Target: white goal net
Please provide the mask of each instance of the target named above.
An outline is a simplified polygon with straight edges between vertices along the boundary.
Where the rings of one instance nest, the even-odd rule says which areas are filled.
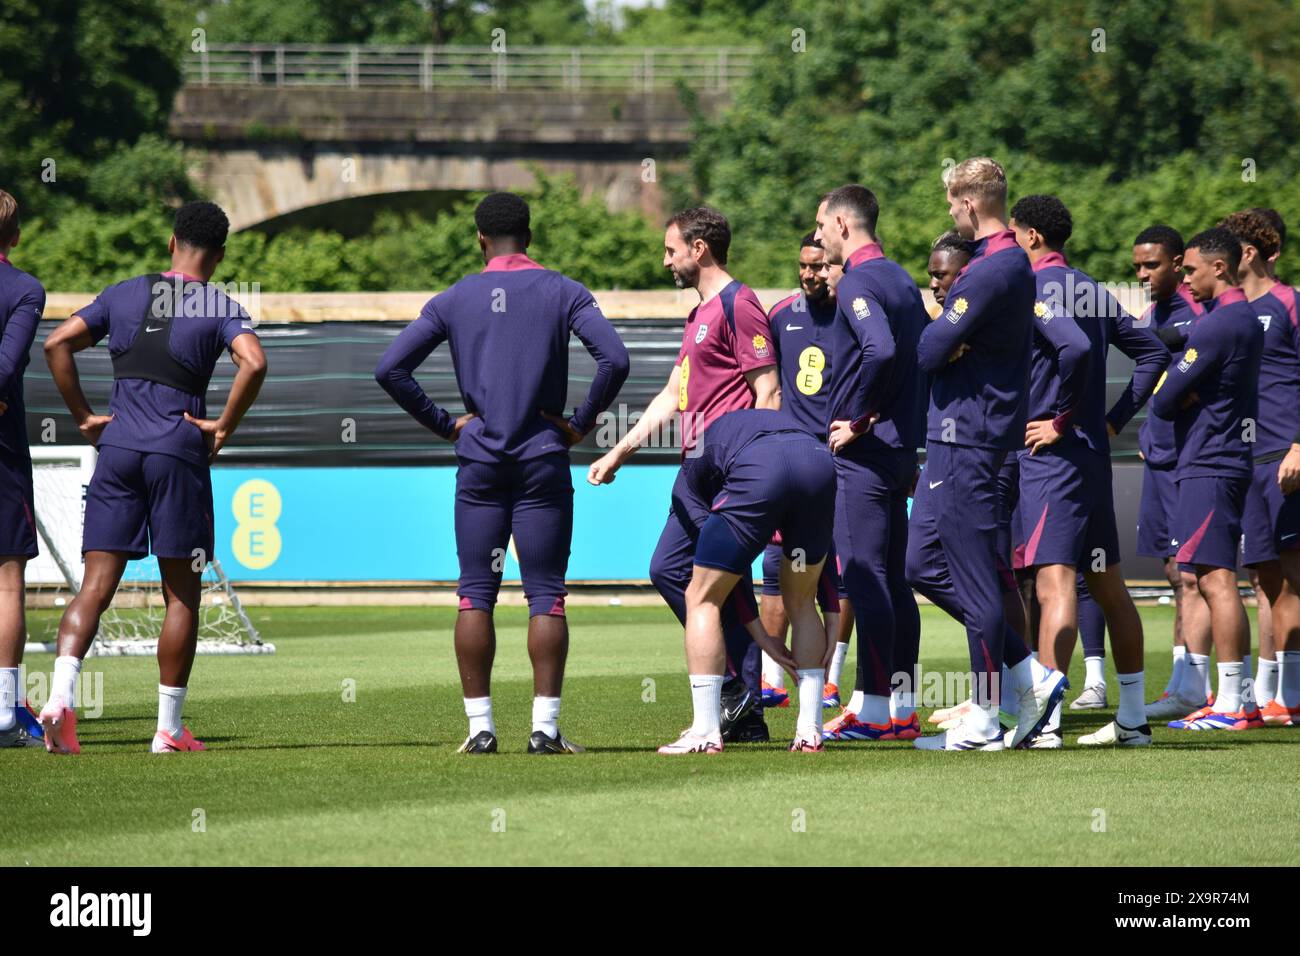
[[[40,555],[27,564],[28,651],[54,651],[61,612],[80,588],[83,570],[81,548],[85,493],[94,469],[96,453],[93,448],[43,447],[32,447],[35,509]],[[111,606],[102,617],[91,655],[153,655],[156,651],[165,606],[157,560],[152,557],[129,562]],[[203,654],[274,654],[274,645],[262,641],[215,557],[204,570],[197,653]]]

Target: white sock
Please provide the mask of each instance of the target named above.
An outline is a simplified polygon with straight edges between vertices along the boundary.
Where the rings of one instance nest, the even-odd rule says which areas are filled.
[[[1019,715],[1019,692],[1016,686],[1016,681],[1010,669],[1003,665],[1001,670],[1000,685],[1000,709],[1011,715]]]
[[[915,691],[892,690],[890,698],[890,718],[899,722],[908,723],[915,711]]]
[[[1185,699],[1199,704],[1207,699],[1206,687],[1208,683],[1209,655],[1198,654],[1189,652],[1185,656],[1185,666],[1183,678],[1178,695]]]
[[[772,687],[784,689],[784,678],[785,672],[766,652],[762,652],[762,680]]]
[[[1029,656],[1010,669],[1011,681],[1018,695],[1037,683],[1047,678],[1051,672],[1048,668],[1041,664],[1035,656]]]
[[[532,720],[532,732],[540,731],[554,739],[558,733],[558,718],[560,710],[560,698],[538,696],[533,699]]]
[[[797,720],[797,732],[801,735],[810,735],[815,731],[819,737],[822,732],[823,723],[822,716],[822,706],[823,692],[826,673],[823,668],[797,669],[799,685],[799,708]],[[886,714],[888,704],[886,699]]]
[[[1221,662],[1217,664],[1219,676],[1219,689],[1214,706],[1214,711],[1220,713],[1234,713],[1242,708],[1243,662]]]
[[[827,680],[831,684],[838,686],[848,649],[848,644],[837,642],[831,663]]]
[[[178,738],[183,731],[182,716],[182,711],[187,691],[186,687],[171,687],[160,684],[158,688],[159,700],[157,730],[166,732],[174,738]]]
[[[983,706],[973,703],[972,707],[967,711],[964,721],[975,734],[986,739],[991,739],[1002,734],[1001,727],[998,720],[998,707],[996,703]]]
[[[1276,653],[1279,666],[1278,691],[1275,696],[1279,703],[1288,707],[1295,707],[1300,706],[1300,651],[1281,651]]]
[[[1182,645],[1174,645],[1173,650],[1173,666],[1171,674],[1164,691],[1168,695],[1172,696],[1178,693],[1180,685],[1186,665],[1186,648]]]
[[[693,706],[693,722],[690,731],[696,735],[715,738],[720,737],[721,704],[719,699],[724,678],[720,675],[689,675]]]
[[[82,665],[82,659],[69,655],[56,658],[51,690],[51,697],[61,697],[65,707],[75,709],[75,694],[76,684]]]
[[[1135,673],[1117,675],[1120,687],[1120,699],[1116,719],[1121,726],[1131,729],[1136,729],[1146,724],[1144,672],[1140,671]]]
[[[17,722],[16,710],[18,701],[19,668],[15,667],[0,668],[0,731],[9,731],[13,729]]]
[[[1085,657],[1085,688],[1096,686],[1106,687],[1105,670],[1105,657]]]
[[[859,714],[863,706],[864,696],[864,692],[860,690],[855,690],[852,695],[848,704],[848,709],[855,714]]]
[[[1274,698],[1277,693],[1278,687],[1279,664],[1277,660],[1270,660],[1261,657],[1258,663],[1258,669],[1255,681],[1255,691],[1257,704],[1262,707]]]
[[[859,720],[868,723],[880,725],[887,724],[890,718],[890,709],[891,697],[879,695],[864,695],[862,704],[857,713]]]
[[[464,706],[466,715],[469,721],[469,737],[473,737],[486,730],[495,736],[495,726],[493,717],[491,696],[477,698],[464,698]]]

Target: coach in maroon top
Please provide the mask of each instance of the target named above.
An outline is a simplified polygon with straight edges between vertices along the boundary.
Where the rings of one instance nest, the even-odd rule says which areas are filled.
[[[679,289],[695,288],[701,300],[687,318],[682,347],[665,388],[653,399],[637,424],[616,446],[591,466],[587,480],[594,485],[611,482],[624,462],[653,436],[662,434],[680,414],[684,458],[690,456],[700,434],[725,412],[753,407],[779,409],[781,396],[778,371],[767,317],[754,292],[725,271],[731,235],[726,218],[714,209],[698,207],[675,214],[666,227],[664,264]],[[723,693],[722,729],[725,740],[767,740],[766,728],[761,719],[760,684],[761,658],[744,625],[756,613],[751,581],[743,579],[723,609],[723,630],[732,669],[743,677],[744,688],[733,682]],[[686,588],[691,578],[695,529],[687,529],[671,511],[651,561],[650,578],[683,624],[686,619]],[[740,725],[751,709],[760,716]]]

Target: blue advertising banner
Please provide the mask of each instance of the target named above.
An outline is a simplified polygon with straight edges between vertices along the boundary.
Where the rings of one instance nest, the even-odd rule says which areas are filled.
[[[232,581],[341,582],[454,582],[458,575],[452,520],[456,468],[450,466],[334,467],[226,467],[213,468],[216,555]],[[647,464],[625,466],[613,484],[595,488],[586,483],[586,466],[574,465],[575,523],[568,579],[574,582],[646,581],[651,557],[667,515],[676,465]],[[1159,580],[1159,562],[1131,557],[1143,467],[1118,465],[1115,469],[1116,502],[1127,577]],[[157,579],[156,561],[149,559],[128,565],[127,580]],[[505,557],[504,580],[517,583],[520,577],[513,546]],[[755,579],[761,578],[761,557],[754,565]]]
[[[362,468],[215,468],[213,472],[216,555],[233,581],[455,581],[458,570],[452,522],[455,481],[454,466]],[[574,466],[575,522],[569,577],[572,581],[646,580],[651,555],[666,520],[675,465],[645,465],[624,467],[614,483],[597,488],[586,483],[586,467]],[[518,563],[511,546],[503,573],[506,581],[519,581]]]

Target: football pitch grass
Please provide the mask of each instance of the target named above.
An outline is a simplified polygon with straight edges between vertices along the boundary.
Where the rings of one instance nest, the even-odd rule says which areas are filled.
[[[146,752],[155,726],[157,673],[150,659],[89,659],[84,672],[103,674],[103,716],[80,720],[81,756],[57,758],[37,749],[1,752],[6,807],[0,827],[0,865],[582,864],[846,865],[1296,865],[1300,729],[1183,734],[1160,727],[1150,749],[1092,751],[1076,747],[1074,739],[1110,718],[1105,712],[1066,713],[1064,751],[947,754],[915,751],[909,742],[829,745],[822,754],[789,754],[795,708],[768,711],[771,744],[730,746],[718,757],[660,757],[653,748],[674,738],[691,720],[680,627],[659,607],[571,607],[572,642],[560,727],[588,753],[542,759],[525,755],[532,692],[522,609],[500,608],[493,697],[502,753],[484,758],[457,755],[466,727],[450,638],[454,608],[254,608],[255,624],[278,648],[270,657],[201,657],[196,664],[185,721],[211,749],[204,754],[155,756]],[[922,665],[928,671],[962,671],[967,660],[963,633],[937,609],[924,607]],[[1142,608],[1147,633],[1148,697],[1157,696],[1169,673],[1171,608]],[[51,670],[52,655],[28,655],[28,673]],[[1082,688],[1082,662],[1077,651],[1068,701]],[[852,688],[852,650],[842,685]],[[1111,704],[1118,688],[1110,668]]]

